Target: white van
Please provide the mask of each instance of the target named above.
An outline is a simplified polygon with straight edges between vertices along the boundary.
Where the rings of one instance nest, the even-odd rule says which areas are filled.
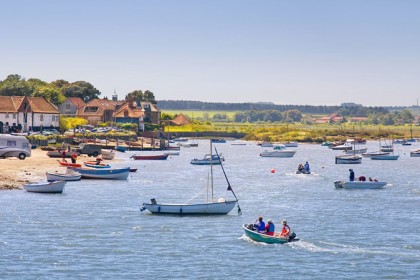
[[[13,157],[17,157],[22,160],[23,160],[27,157],[31,157],[31,146],[28,140],[25,136],[16,136],[8,134],[0,134],[0,158]]]

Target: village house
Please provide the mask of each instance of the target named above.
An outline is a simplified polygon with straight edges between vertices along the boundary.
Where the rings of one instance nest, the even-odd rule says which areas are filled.
[[[55,105],[42,97],[12,96],[0,96],[0,133],[20,132],[35,131],[39,131],[48,128],[50,129],[59,127],[59,112]]]
[[[113,116],[116,123],[133,123],[137,125],[138,127],[138,131],[144,131],[144,119],[145,113],[143,109],[139,106],[137,104],[135,101],[128,101],[124,104],[115,112]]]
[[[77,115],[78,109],[86,105],[86,104],[81,98],[77,97],[70,97],[66,99],[65,102],[60,105],[59,105],[58,109],[61,115],[68,117],[77,117]]]
[[[93,99],[81,107],[76,111],[76,116],[82,118],[86,119],[90,125],[96,126],[99,122],[114,122],[113,116],[114,112],[120,108],[125,102],[121,101],[104,99]]]

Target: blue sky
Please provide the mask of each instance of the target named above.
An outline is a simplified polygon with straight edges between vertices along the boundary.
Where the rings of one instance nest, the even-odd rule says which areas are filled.
[[[115,89],[120,98],[134,90],[151,90],[158,99],[193,100],[216,102],[272,102],[280,104],[337,105],[343,102],[354,102],[369,106],[414,106],[420,96],[420,1],[355,0],[351,1],[330,0],[292,1],[207,0],[101,1],[47,1],[12,1],[2,0],[0,9],[0,79],[4,79],[10,74],[18,74],[27,79],[34,77],[50,82],[61,78],[71,82],[81,80],[90,82],[106,96],[110,97]]]

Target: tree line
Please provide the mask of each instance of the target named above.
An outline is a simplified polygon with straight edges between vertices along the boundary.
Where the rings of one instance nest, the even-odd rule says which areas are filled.
[[[389,111],[383,107],[346,106],[331,106],[321,105],[317,106],[309,105],[280,105],[269,102],[265,103],[237,103],[205,102],[197,101],[175,100],[159,100],[158,102],[159,108],[170,110],[170,109],[177,110],[206,110],[229,111],[249,111],[274,110],[284,112],[292,110],[298,110],[302,113],[307,114],[332,114],[338,112],[343,115],[348,115],[366,117],[372,113],[389,113]]]
[[[44,97],[55,105],[61,105],[68,97],[76,97],[81,98],[84,102],[88,102],[99,97],[102,93],[90,83],[85,81],[79,81],[71,82],[61,79],[49,83],[36,78],[31,78],[27,80],[19,75],[15,74],[9,76],[4,80],[0,80],[0,96],[19,96],[40,97]],[[152,91],[146,90],[147,91],[136,90],[132,91],[134,92],[126,93],[125,98],[127,101],[128,99],[139,102],[146,101],[156,104],[155,96]]]

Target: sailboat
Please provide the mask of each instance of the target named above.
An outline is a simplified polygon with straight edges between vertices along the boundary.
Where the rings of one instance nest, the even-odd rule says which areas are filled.
[[[234,192],[226,175],[224,168],[222,164],[220,164],[228,186],[227,190],[232,192],[236,200],[230,200],[228,201],[220,197],[217,201],[214,201],[213,184],[213,165],[211,160],[210,169],[210,180],[211,198],[211,202],[207,199],[205,203],[189,204],[185,203],[179,204],[157,203],[156,199],[152,198],[150,203],[144,203],[140,211],[148,210],[152,213],[157,214],[169,214],[192,215],[196,214],[201,215],[216,215],[214,214],[223,215],[228,214],[234,207],[236,204],[238,207],[238,214],[241,214],[241,210],[239,206],[238,200]],[[213,151],[212,140],[210,140],[210,155]],[[217,149],[215,147],[216,154],[218,155]]]
[[[335,157],[335,164],[360,164],[362,160],[362,156],[356,155],[355,142],[356,144],[355,140],[353,143],[353,147],[350,149],[353,151],[353,155],[348,154],[346,155],[340,155]]]
[[[398,160],[399,156],[394,154],[394,150],[393,143],[394,143],[391,139],[391,145],[389,145],[381,146],[381,152],[383,152],[386,154],[374,155],[370,157],[373,160]]]

